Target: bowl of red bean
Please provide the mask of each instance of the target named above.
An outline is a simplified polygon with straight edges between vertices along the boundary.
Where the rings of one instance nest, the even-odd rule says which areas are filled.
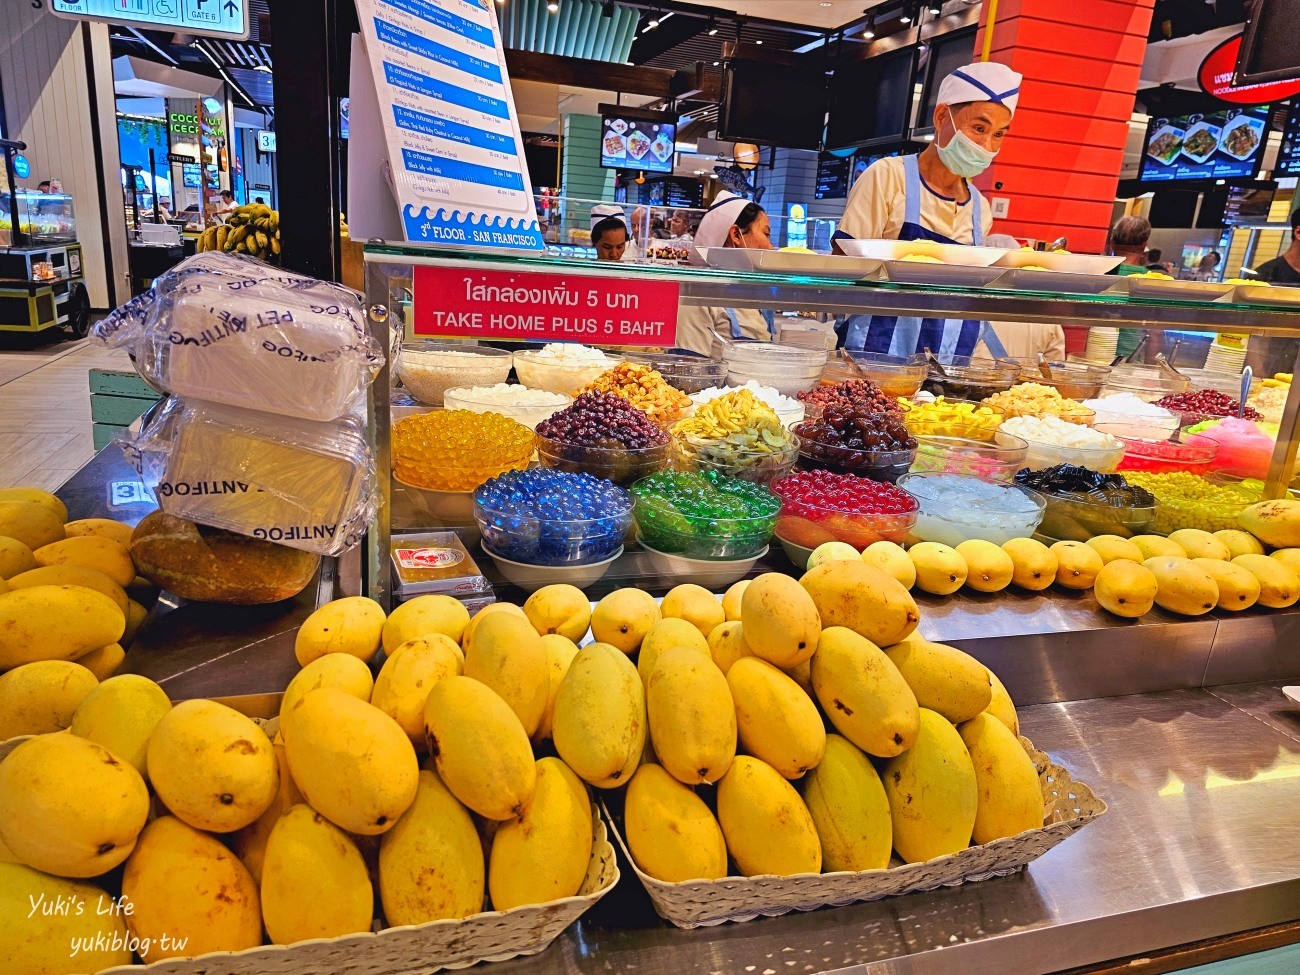
[[[1178,416],[1182,427],[1191,426],[1211,417],[1237,417],[1240,401],[1214,389],[1192,389],[1187,391],[1167,395],[1157,401],[1156,405],[1166,409]],[[1247,405],[1244,414],[1244,419],[1255,421],[1262,420],[1264,416]]]
[[[823,408],[820,415],[796,425],[793,432],[800,438],[799,467],[804,470],[822,469],[864,476],[877,481],[892,483],[908,471],[917,454],[918,442],[904,425],[902,414],[896,411],[870,412],[852,406],[831,405]]]

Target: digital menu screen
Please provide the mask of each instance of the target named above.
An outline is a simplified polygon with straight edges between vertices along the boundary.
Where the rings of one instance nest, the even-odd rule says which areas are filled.
[[[824,152],[819,154],[816,181],[815,196],[817,200],[846,198],[849,186],[849,174],[852,163],[852,156],[836,156],[830,153]]]
[[[1145,182],[1185,180],[1250,179],[1257,173],[1267,135],[1269,111],[1267,105],[1210,112],[1170,118],[1154,118],[1149,124],[1140,179]]]
[[[674,116],[661,115],[656,117],[651,113],[645,113],[645,117],[628,113],[607,113],[602,115],[601,166],[605,168],[624,169],[661,173],[673,173],[675,149],[676,120]]]
[[[1300,97],[1291,101],[1274,172],[1274,176],[1300,176]]]

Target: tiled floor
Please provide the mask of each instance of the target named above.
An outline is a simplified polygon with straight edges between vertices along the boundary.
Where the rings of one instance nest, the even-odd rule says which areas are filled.
[[[125,352],[109,350],[87,340],[44,344],[30,349],[0,340],[0,487],[27,486],[55,489],[94,455],[87,371],[93,368],[128,370],[132,367]]]

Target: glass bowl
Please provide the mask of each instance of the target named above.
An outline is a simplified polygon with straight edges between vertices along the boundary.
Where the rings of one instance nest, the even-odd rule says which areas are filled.
[[[558,470],[587,473],[623,485],[629,484],[649,474],[664,469],[671,460],[672,440],[660,445],[643,448],[624,448],[587,447],[559,441],[538,434],[536,438],[537,455],[541,464]]]
[[[1259,498],[1241,482],[1230,476],[1217,473],[1205,477],[1184,472],[1152,473],[1137,471],[1125,475],[1129,483],[1146,488],[1158,498],[1157,511],[1149,530],[1153,533],[1166,535],[1178,529],[1197,528],[1212,532],[1227,529],[1237,529],[1237,516]]]
[[[781,500],[783,507],[774,533],[783,544],[790,543],[810,550],[827,541],[842,541],[860,550],[878,541],[891,541],[901,545],[916,522],[919,507],[912,498],[911,510],[900,513],[873,513],[852,511],[834,504],[819,504],[792,497],[780,478],[771,485],[771,489]]]
[[[1219,445],[1213,441],[1201,437],[1197,443],[1181,443],[1169,440],[1119,436],[1125,447],[1125,454],[1117,468],[1120,472],[1137,471],[1160,473],[1183,471],[1196,474],[1208,473],[1218,453]]]
[[[942,472],[975,476],[998,483],[1011,483],[1017,471],[1024,467],[1028,456],[1028,442],[1009,433],[995,432],[991,438],[985,439],[982,428],[972,428],[972,437],[960,436],[919,436],[916,456],[911,466],[911,472]]]
[[[548,390],[574,397],[581,388],[624,361],[622,357],[612,356],[606,353],[606,362],[571,362],[544,356],[537,350],[514,352],[514,366],[518,380],[523,385],[531,388]]]
[[[1003,361],[1013,361],[1019,365],[1019,381],[1036,383],[1054,388],[1065,398],[1081,401],[1098,397],[1112,371],[1110,367],[1073,362],[1048,361],[1046,365],[1053,376],[1049,379],[1043,374],[1036,358],[1011,358]]]
[[[950,474],[922,473],[905,475],[897,484],[918,500],[919,508],[917,520],[909,535],[911,542],[934,541],[954,547],[967,539],[983,539],[1000,545],[1014,538],[1032,536],[1043,519],[1046,505],[1042,495],[1016,485],[993,484],[974,477]],[[992,505],[996,499],[1015,500],[1021,511],[998,511]]]
[[[1124,457],[1124,445],[1122,440],[1112,436],[1114,446],[1098,447],[1075,447],[1035,440],[1029,436],[1017,433],[1012,434],[1026,441],[1028,450],[1025,466],[1033,470],[1039,470],[1062,464],[1070,464],[1083,467],[1102,473],[1114,473]]]
[[[995,406],[989,406],[975,401],[942,399],[933,403],[899,402],[904,414],[904,424],[914,436],[956,436],[968,439],[991,440],[997,434],[1002,423],[1007,417],[1005,411]],[[964,406],[970,406],[973,412],[961,412]]]
[[[805,369],[815,367],[819,370],[826,365],[830,353],[823,348],[814,349],[766,342],[727,342],[724,346],[722,359],[729,365],[747,364],[769,371],[790,367]]]
[[[599,518],[589,519],[546,518],[494,509],[484,504],[476,492],[473,506],[474,518],[489,553],[521,564],[551,566],[594,563],[611,558],[621,546],[632,523],[632,502],[630,496],[626,498],[626,508]]]
[[[707,519],[693,517],[682,513],[662,499],[636,497],[634,504],[634,516],[641,543],[663,553],[679,555],[700,561],[722,561],[755,557],[766,549],[778,520],[776,505],[770,515],[752,517]]]
[[[739,447],[724,440],[706,439],[689,436],[675,436],[672,450],[673,466],[682,471],[715,471],[730,477],[736,477],[759,484],[766,484],[792,470],[798,458],[800,439],[792,434],[786,447],[771,452]]]
[[[864,476],[877,481],[895,484],[899,478],[907,473],[917,453],[917,448],[891,451],[854,449],[825,444],[809,439],[802,439],[797,466],[805,470],[816,470],[821,469]]]
[[[554,403],[533,405],[526,403],[504,404],[489,394],[490,387],[475,387],[448,389],[444,396],[445,409],[461,409],[479,413],[496,412],[515,420],[530,429],[535,429],[539,423],[572,403],[572,398],[563,394],[540,390],[533,390],[521,385],[510,385],[505,389],[519,391],[516,398],[525,399],[546,396],[555,398]]]
[[[911,396],[919,390],[926,377],[929,368],[924,355],[901,356],[855,351],[841,350],[838,358],[828,362],[820,375],[821,385],[831,385],[851,379],[865,378],[874,382],[887,394],[896,398]]]
[[[488,386],[506,382],[515,356],[511,351],[483,346],[440,341],[436,342],[403,344],[398,355],[396,370],[399,379],[415,398],[429,405],[443,406],[445,392],[451,389],[476,386]]]
[[[1124,392],[1130,393],[1147,402],[1155,402],[1165,396],[1186,391],[1192,387],[1189,380],[1172,377],[1155,366],[1142,366],[1121,364],[1114,367],[1100,394],[1102,398]]]
[[[715,387],[720,387],[725,384],[728,370],[726,363],[709,357],[670,353],[629,352],[625,354],[626,360],[646,365],[659,372],[668,384],[688,394]]]
[[[1011,360],[949,355],[936,355],[936,359],[947,375],[942,374],[930,363],[923,388],[937,396],[959,400],[982,400],[995,393],[1008,389],[1018,381],[1019,366]]]
[[[450,411],[434,411],[433,413],[412,415],[394,423],[392,429],[391,457],[393,473],[408,486],[439,492],[457,492],[473,490],[490,479],[511,470],[522,470],[528,467],[533,453],[533,440],[525,428],[510,421],[512,441],[489,459],[488,452],[469,449],[462,444],[451,444],[437,439],[438,433],[410,426],[414,423],[422,423],[426,417],[449,417]]]
[[[752,381],[764,386],[775,388],[783,395],[791,397],[814,387],[817,383],[823,369],[822,365],[776,367],[772,369],[756,366],[729,364],[727,378],[728,384],[740,386]]]
[[[1114,535],[1125,538],[1145,533],[1156,516],[1159,503],[1148,505],[1114,504],[1083,493],[1054,494],[1050,492],[1038,490],[1046,505],[1044,517],[1038,528],[1038,534],[1050,542],[1059,541],[1085,541],[1097,535]]]

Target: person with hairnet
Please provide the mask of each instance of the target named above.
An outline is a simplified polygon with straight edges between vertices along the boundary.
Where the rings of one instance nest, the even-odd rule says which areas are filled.
[[[623,261],[630,239],[630,233],[627,218],[621,206],[614,204],[599,204],[591,208],[590,215],[590,225],[591,245],[595,249],[597,260],[607,262]]]
[[[1008,132],[1018,103],[1022,75],[998,62],[976,62],[953,71],[940,84],[933,119],[935,138],[920,154],[880,159],[868,167],[852,188],[836,235],[837,239],[889,239],[981,246],[992,227],[992,212],[988,202],[969,181],[984,172],[993,162]],[[858,315],[848,318],[843,329],[843,344],[848,349],[907,356],[928,348],[937,354],[972,355],[981,342],[997,355],[1001,343],[986,322],[967,320]]]

